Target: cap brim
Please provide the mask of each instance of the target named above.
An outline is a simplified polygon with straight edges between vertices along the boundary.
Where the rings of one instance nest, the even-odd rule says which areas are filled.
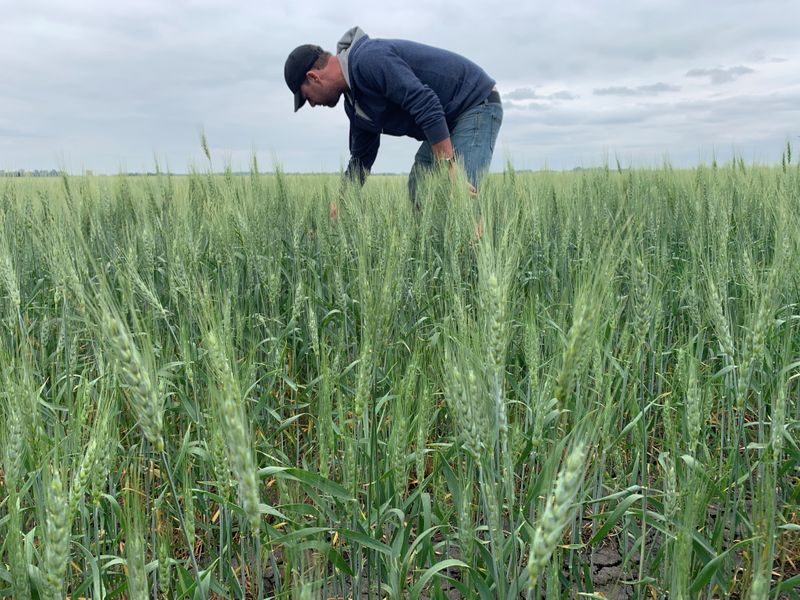
[[[294,111],[296,112],[304,105],[306,101],[302,94],[300,90],[294,94]]]

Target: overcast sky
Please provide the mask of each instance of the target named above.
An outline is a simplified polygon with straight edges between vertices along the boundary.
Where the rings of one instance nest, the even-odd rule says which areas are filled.
[[[0,0],[0,170],[65,168],[71,172],[110,173],[153,170],[156,161],[174,172],[207,168],[198,139],[205,130],[215,166],[246,170],[254,152],[265,171],[278,161],[286,171],[335,171],[348,161],[347,120],[341,103],[335,109],[305,107],[295,114],[282,74],[286,55],[299,44],[313,41],[332,51],[344,30],[358,24],[372,37],[407,38],[457,51],[481,65],[496,81],[504,100],[505,115],[492,168],[499,171],[508,160],[519,169],[588,167],[619,159],[622,165],[659,165],[665,157],[678,166],[729,158],[733,149],[747,161],[776,163],[788,139],[800,150],[800,3],[796,0],[635,0],[631,2],[586,0],[495,2],[468,0],[303,1],[299,0],[119,0]],[[419,143],[412,140],[384,136],[374,172],[407,172]]]

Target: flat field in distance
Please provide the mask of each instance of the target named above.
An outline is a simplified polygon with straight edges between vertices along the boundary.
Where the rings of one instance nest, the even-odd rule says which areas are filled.
[[[419,211],[408,200],[404,177],[371,177],[363,188],[342,187],[338,176],[270,174],[0,179],[0,597],[27,598],[577,598],[800,598],[800,173],[798,165],[750,166],[739,160],[725,166],[491,174],[474,200],[445,177],[425,182]]]

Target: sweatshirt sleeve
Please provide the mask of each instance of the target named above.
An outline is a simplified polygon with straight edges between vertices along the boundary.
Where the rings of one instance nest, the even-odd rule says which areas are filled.
[[[351,157],[345,173],[350,179],[357,180],[363,184],[369,171],[374,163],[377,156],[380,143],[380,134],[372,132],[353,126],[351,122],[350,131],[350,151]]]
[[[359,69],[365,80],[385,97],[411,115],[415,122],[423,131],[427,139],[433,145],[448,138],[450,134],[446,121],[443,107],[433,90],[419,79],[407,63],[390,48],[385,52],[376,52],[362,58]]]

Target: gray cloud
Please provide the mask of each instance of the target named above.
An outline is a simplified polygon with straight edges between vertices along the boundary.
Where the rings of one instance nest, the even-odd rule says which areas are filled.
[[[503,101],[504,106],[508,109],[516,109],[524,111],[534,111],[549,110],[553,109],[553,103],[533,102],[523,102],[512,100],[508,100],[504,98]]]
[[[659,94],[665,92],[675,92],[680,90],[680,87],[659,82],[654,84],[638,86],[634,88],[622,86],[614,86],[603,88],[598,88],[593,90],[593,94],[597,96],[650,96]]]
[[[636,90],[628,87],[620,86],[610,86],[612,87],[594,89],[593,94],[597,96],[609,95],[624,96],[635,96],[640,94]]]
[[[787,59],[779,56],[767,56],[763,50],[757,49],[750,54],[749,60],[753,62],[765,64],[776,64],[783,63],[787,61]]]
[[[712,84],[715,85],[731,82],[746,74],[754,73],[755,71],[748,67],[742,65],[726,68],[702,69],[697,68],[689,70],[686,74],[687,77],[709,77]]]
[[[766,130],[771,128],[788,132],[787,124],[800,122],[800,88],[784,92],[759,94],[742,94],[728,97],[712,98],[705,98],[677,103],[674,108],[676,113],[684,115],[701,127],[714,128],[719,124],[725,124],[721,131],[740,133],[748,128],[754,130],[761,129]],[[759,112],[763,115],[759,120],[752,119],[752,115]]]
[[[767,0],[759,3],[737,0],[707,8],[692,0],[676,0],[668,3],[642,2],[623,5],[599,0],[591,3],[572,3],[546,11],[534,3],[510,3],[504,7],[493,7],[493,15],[481,21],[490,31],[485,33],[489,39],[501,39],[520,56],[526,56],[523,67],[535,73],[540,84],[551,78],[569,83],[568,78],[589,78],[605,73],[630,80],[630,76],[669,65],[683,74],[699,56],[719,64],[735,64],[756,47],[768,54],[790,55],[789,48],[797,47],[797,22],[800,18],[800,6],[788,0]],[[508,60],[498,76],[512,77],[520,66]]]
[[[542,95],[537,93],[533,88],[526,87],[524,88],[518,88],[503,94],[503,99],[512,101],[533,100],[573,100],[577,98],[577,96],[569,91],[563,90],[554,93]]]
[[[363,0],[342,0],[334,6],[311,3],[231,1],[223,10],[216,0],[140,0],[113,4],[101,0],[6,2],[0,20],[0,71],[8,85],[0,86],[0,169],[61,167],[114,173],[122,164],[132,169],[151,168],[154,154],[178,172],[190,164],[205,165],[197,140],[200,128],[207,134],[217,167],[224,159],[245,170],[254,151],[266,169],[276,160],[288,171],[336,171],[348,157],[348,123],[342,110],[306,109],[294,114],[281,71],[287,52],[300,43],[316,42],[331,50],[342,32],[356,23],[374,37],[405,38],[454,50],[482,66],[498,83],[507,109],[493,168],[501,168],[508,158],[522,167],[546,163],[569,167],[600,157],[609,148],[643,157],[678,154],[689,163],[698,159],[700,148],[733,143],[757,151],[782,146],[800,122],[798,99],[787,91],[800,89],[799,3],[788,0],[734,0],[707,8],[693,0],[623,4],[607,1],[555,4],[546,11],[534,3],[490,5],[473,0],[392,0],[364,11]],[[375,171],[407,171],[418,142],[384,137]],[[742,79],[739,87],[676,86],[669,84],[692,72],[696,82]],[[720,69],[694,69],[699,58]],[[475,44],[475,23],[481,23],[481,44]]]
[[[680,91],[680,87],[659,82],[654,84],[649,85],[645,85],[637,87],[636,89],[644,94],[658,94],[664,92],[675,92]]]
[[[558,107],[547,113],[510,112],[506,118],[508,128],[505,133],[508,146],[527,149],[525,155],[539,157],[538,167],[546,164],[552,168],[569,168],[577,164],[584,166],[602,164],[604,157],[618,155],[624,165],[655,165],[667,158],[676,166],[687,166],[715,156],[719,161],[736,154],[747,160],[772,163],[779,159],[787,136],[792,133],[791,124],[800,122],[800,86],[780,92],[740,94],[729,96],[709,96],[688,100],[639,103],[633,106],[593,107],[581,110],[569,105]]]
[[[503,94],[503,98],[514,101],[517,100],[526,100],[539,98],[539,97],[533,88],[518,88]]]

